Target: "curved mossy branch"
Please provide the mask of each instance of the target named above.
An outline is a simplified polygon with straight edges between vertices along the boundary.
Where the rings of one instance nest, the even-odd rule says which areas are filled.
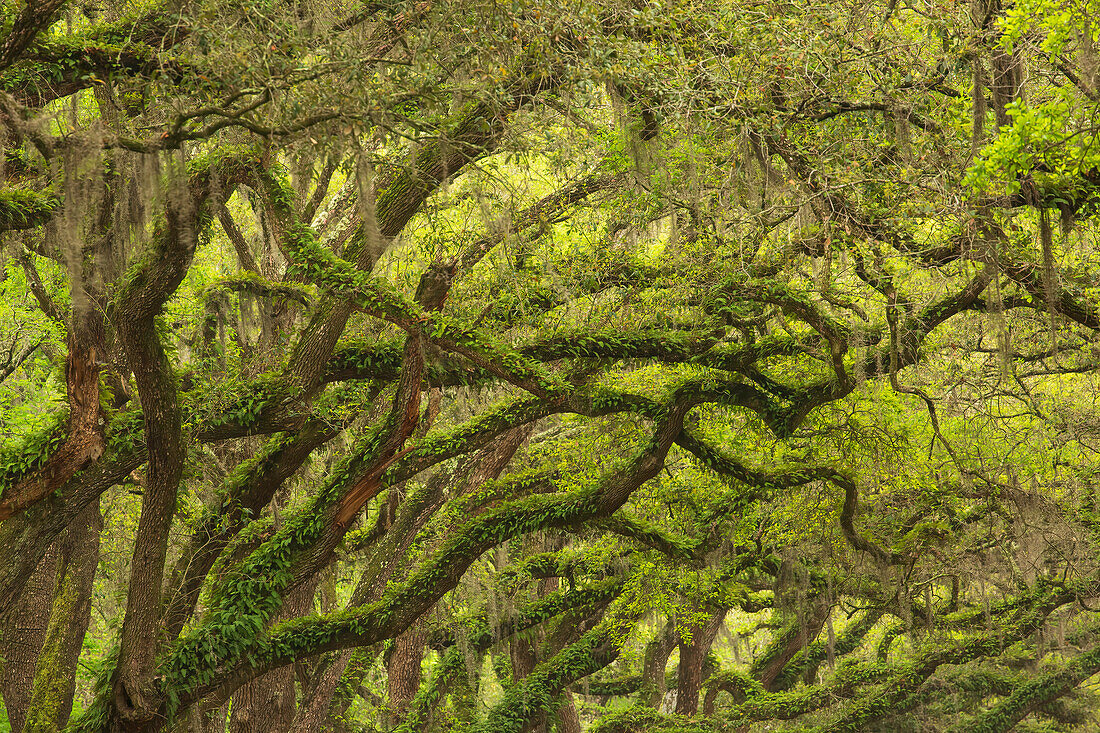
[[[839,519],[845,538],[856,551],[869,553],[878,563],[895,564],[905,560],[900,555],[888,552],[864,537],[855,529],[854,522],[858,509],[858,488],[851,478],[829,467],[821,466],[802,469],[782,474],[767,474],[749,468],[732,458],[724,455],[686,429],[677,437],[677,444],[694,455],[709,468],[744,483],[761,489],[761,493],[803,485],[812,481],[821,480],[829,481],[843,490],[845,497]]]
[[[1057,278],[1052,293],[1046,282],[1042,268],[1025,262],[1000,262],[1001,268],[1011,279],[1028,292],[1034,302],[1043,303],[1074,322],[1094,330],[1100,329],[1100,310],[1095,303],[1090,301],[1083,289],[1072,288],[1066,285],[1068,279],[1064,277]],[[1055,302],[1050,302],[1052,294]]]
[[[884,665],[856,663],[840,666],[829,684],[801,688],[788,692],[766,692],[750,678],[729,674],[714,681],[714,688],[727,690],[737,698],[743,696],[744,700],[722,715],[732,725],[744,725],[754,721],[773,720],[791,720],[806,714],[816,712],[835,704],[840,700],[849,699],[859,694],[861,688],[880,682],[889,676],[890,668]]]
[[[785,691],[791,689],[801,680],[812,680],[822,662],[826,661],[829,654],[828,645],[823,641],[815,640],[786,665],[783,670],[773,683],[773,688],[777,691]],[[858,649],[882,616],[882,610],[871,610],[862,613],[857,620],[849,622],[834,643],[832,653],[837,656],[846,655]]]
[[[710,331],[665,331],[652,329],[639,331],[583,331],[555,336],[517,349],[521,354],[543,362],[565,359],[655,359],[664,363],[679,363],[691,361],[704,365],[712,365],[709,351],[720,335]],[[349,343],[337,346],[326,368],[326,382],[341,379],[397,378],[399,363],[395,343]],[[477,383],[496,378],[486,370],[461,361],[438,360],[429,366],[426,381],[431,386],[446,386]],[[713,365],[724,364],[728,359],[739,360],[745,357],[728,350],[715,356]],[[758,354],[763,352],[754,347],[746,350]]]
[[[204,306],[204,320],[202,332],[204,348],[209,348],[213,342],[219,327],[219,318],[224,325],[225,312],[231,305],[230,297],[232,293],[250,295],[257,298],[294,302],[307,307],[310,303],[310,294],[306,288],[293,283],[280,283],[269,281],[258,274],[246,271],[218,280],[204,288],[199,294]]]
[[[979,659],[998,655],[1014,643],[1031,635],[1044,624],[1048,615],[1055,609],[1080,597],[1079,593],[1090,595],[1096,592],[1098,581],[1094,578],[1071,585],[1051,587],[1041,580],[1031,596],[1032,602],[1012,609],[1006,613],[1008,617],[996,625],[992,632],[976,635],[964,640],[933,647],[917,654],[915,658],[899,665],[877,692],[854,703],[845,714],[820,729],[823,733],[837,733],[841,731],[859,731],[887,716],[903,712],[920,703],[921,698],[914,694],[939,667],[945,664],[960,665]],[[1089,665],[1100,661],[1090,657],[1084,664]]]
[[[531,718],[542,712],[552,712],[562,692],[572,683],[605,667],[617,658],[622,644],[626,641],[635,619],[628,617],[612,617],[605,619],[594,629],[549,659],[540,663],[521,681],[515,684],[505,692],[504,699],[491,710],[482,723],[472,729],[473,733],[520,733]]]
[[[209,309],[211,303],[224,298],[230,293],[247,293],[257,297],[278,298],[295,302],[305,306],[309,305],[311,298],[309,291],[302,286],[294,283],[282,283],[270,281],[257,274],[245,272],[220,279],[202,289],[200,296]]]
[[[0,190],[0,231],[31,229],[42,225],[51,219],[60,206],[60,200],[55,194],[20,189],[8,188]]]
[[[400,377],[402,346],[400,341],[391,341],[363,343],[349,342],[338,345],[326,365],[321,381],[326,384],[332,382],[356,380],[368,380],[393,381]],[[424,382],[429,387],[467,386],[497,381],[496,377],[462,359],[440,355],[426,362]]]
[[[610,562],[603,561],[593,565],[593,557],[587,553],[566,549],[561,551],[537,553],[525,557],[520,561],[500,570],[496,576],[496,582],[499,587],[508,588],[527,579],[568,578],[573,586],[577,579],[582,577],[611,575],[617,572],[614,559]],[[627,549],[618,558],[627,558],[632,551]]]
[[[668,733],[715,733],[722,730],[719,722],[687,718],[676,715],[667,715],[650,708],[635,706],[625,711],[609,713],[600,717],[589,731],[593,733],[647,733],[651,731],[668,731]]]
[[[74,34],[45,38],[27,48],[17,63],[0,75],[0,87],[10,92],[23,103],[33,107],[40,107],[109,79],[122,77],[149,80],[155,75],[162,74],[176,81],[190,69],[187,64],[163,57],[162,52],[178,44],[190,34],[179,18],[158,7],[140,15],[128,15],[108,24],[96,25]]]
[[[0,564],[0,615],[4,614],[55,539],[81,512],[90,502],[97,501],[103,492],[122,481],[146,461],[145,449],[140,440],[127,430],[126,442],[120,445],[108,442],[108,451],[96,462],[72,477],[56,493],[56,498],[41,502],[0,523],[0,545],[7,560]],[[133,427],[128,420],[125,428]],[[140,426],[135,431],[140,437]]]
[[[1022,720],[1043,706],[1056,700],[1072,691],[1080,684],[1100,671],[1100,645],[1073,658],[1074,659],[1057,669],[1027,680],[1017,686],[999,703],[957,727],[952,729],[953,733],[964,730],[975,733],[1005,733],[1011,730]]]
[[[987,266],[974,276],[958,291],[930,304],[913,316],[905,319],[900,329],[901,336],[897,345],[886,345],[866,356],[862,370],[867,378],[885,377],[899,370],[917,364],[921,359],[920,349],[929,334],[950,318],[971,308],[982,296],[993,278],[994,270]],[[846,397],[857,385],[855,380],[829,379],[793,391],[780,419],[787,430],[792,431],[818,406]]]
[[[789,662],[818,637],[832,608],[823,599],[824,593],[816,589],[805,601],[806,608],[795,614],[784,614],[777,610],[772,617],[781,619],[790,618],[772,638],[768,645],[750,667],[749,674],[755,679],[759,680],[764,689],[771,693],[776,691],[775,682]]]
[[[774,490],[798,487],[817,480],[827,479],[834,473],[833,469],[826,467],[813,467],[780,473],[767,473],[750,468],[734,458],[725,454],[691,430],[685,430],[677,437],[676,444],[694,456],[704,465],[714,471],[734,479],[741,483],[769,492]]]
[[[293,577],[291,568],[301,548],[308,548],[327,521],[325,512],[311,507],[285,523],[277,538],[261,548],[220,595],[209,612],[210,622],[183,639],[163,665],[164,688],[167,694],[185,705],[224,685],[232,689],[266,670],[286,664],[304,654],[374,643],[398,634],[457,584],[470,565],[486,550],[510,538],[540,529],[574,527],[613,514],[637,488],[657,474],[691,404],[690,391],[683,403],[675,391],[648,445],[624,467],[609,474],[592,486],[571,494],[538,495],[506,503],[468,520],[406,581],[391,588],[379,602],[331,615],[288,622],[261,635],[269,600],[257,604],[255,599],[277,599]],[[324,490],[318,500],[324,501],[329,492]]]
[[[624,578],[612,577],[595,581],[578,588],[554,591],[525,605],[509,617],[501,621],[478,618],[476,628],[466,630],[467,642],[479,651],[486,651],[498,640],[524,632],[549,621],[568,611],[572,611],[604,607],[622,593],[625,583]],[[428,644],[434,649],[443,650],[456,645],[457,637],[452,628],[431,633]]]
[[[193,611],[206,577],[222,552],[242,528],[266,507],[280,486],[299,469],[316,448],[331,440],[338,432],[325,422],[313,420],[306,423],[300,431],[275,436],[268,441],[258,455],[241,463],[226,478],[222,491],[223,501],[199,520],[167,583],[165,610],[162,622],[165,641],[169,643],[175,640]]]
[[[647,547],[657,550],[671,559],[686,563],[691,567],[699,569],[705,566],[705,559],[698,553],[699,541],[694,538],[678,536],[664,530],[659,526],[628,514],[621,510],[610,517],[595,524],[594,526],[635,541]]]

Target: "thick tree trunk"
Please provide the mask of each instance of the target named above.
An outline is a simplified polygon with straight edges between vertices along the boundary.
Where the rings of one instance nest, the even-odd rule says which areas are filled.
[[[396,638],[386,661],[387,673],[387,684],[390,712],[390,727],[394,728],[402,723],[409,705],[419,688],[421,681],[421,665],[427,641],[427,621],[423,617]]]
[[[69,529],[61,543],[57,579],[46,637],[37,664],[34,683],[24,733],[46,733],[63,729],[71,714],[78,663],[90,618],[92,589],[98,565],[100,540],[103,523],[98,504],[88,506]]]
[[[0,655],[2,662],[0,669],[0,687],[11,729],[15,733],[22,731],[31,697],[37,659],[45,640],[60,551],[56,545],[50,548],[23,588],[22,594],[0,623]]]
[[[703,679],[703,667],[705,659],[713,644],[714,640],[724,621],[727,610],[722,609],[691,629],[691,639],[687,642],[681,640],[679,644],[680,654],[676,714],[693,717],[697,711]]]
[[[77,665],[90,617],[91,592],[99,557],[99,539],[102,523],[98,505],[89,505],[62,537],[49,551],[26,586],[17,607],[3,625],[7,632],[0,644],[0,651],[6,661],[0,680],[12,731],[41,732],[61,730],[71,714]]]

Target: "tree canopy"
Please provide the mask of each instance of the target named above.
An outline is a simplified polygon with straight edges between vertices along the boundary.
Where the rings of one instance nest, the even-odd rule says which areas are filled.
[[[11,731],[421,731],[1061,731],[1094,729],[1100,719],[1094,676],[1100,671],[1100,245],[1100,6],[1091,0],[845,2],[360,0],[7,0],[0,5],[0,692]]]

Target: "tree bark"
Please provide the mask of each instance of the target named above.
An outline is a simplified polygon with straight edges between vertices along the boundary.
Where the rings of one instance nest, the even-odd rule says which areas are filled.
[[[99,556],[99,540],[102,523],[98,505],[92,503],[85,510],[48,552],[28,583],[16,608],[3,624],[7,632],[0,643],[0,652],[6,661],[0,676],[5,703],[12,731],[43,733],[62,729],[71,713],[77,667],[84,637],[90,618],[91,592]]]
[[[23,591],[9,612],[3,616],[0,626],[3,630],[0,640],[0,655],[3,661],[0,667],[0,687],[11,729],[15,733],[22,731],[31,697],[35,673],[36,661],[45,640],[60,551],[55,544],[47,552],[23,587]]]
[[[698,709],[699,697],[702,686],[704,661],[712,646],[715,638],[725,619],[727,609],[722,609],[710,615],[702,624],[694,625],[691,630],[691,638],[689,642],[679,641],[680,654],[676,714],[691,717],[695,715]]]
[[[643,659],[642,675],[637,704],[652,708],[659,708],[665,693],[665,671],[669,657],[677,645],[678,637],[674,619],[669,618],[656,637],[647,644]]]
[[[61,543],[57,579],[46,637],[37,664],[34,683],[24,733],[46,733],[63,729],[71,713],[79,658],[90,619],[92,588],[98,565],[100,540],[103,523],[98,503],[87,507],[77,521],[72,524]]]
[[[392,649],[386,660],[387,676],[387,688],[390,708],[389,723],[392,729],[403,723],[407,709],[421,683],[421,663],[426,646],[427,636],[427,625],[425,617],[421,617],[417,622],[394,640]]]

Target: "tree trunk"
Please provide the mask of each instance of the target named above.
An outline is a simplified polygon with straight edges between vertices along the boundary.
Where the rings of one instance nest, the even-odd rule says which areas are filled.
[[[387,674],[387,686],[390,712],[389,717],[390,728],[395,728],[403,722],[409,705],[419,688],[421,681],[421,664],[427,640],[427,621],[423,617],[395,639],[391,651],[386,660]]]
[[[703,679],[703,668],[704,662],[723,623],[727,610],[723,609],[711,615],[704,623],[693,626],[690,641],[686,642],[681,640],[679,644],[680,654],[676,714],[690,717],[696,715]]]
[[[563,693],[562,699],[562,703],[556,714],[558,722],[557,733],[582,733],[583,729],[574,703],[572,693],[567,690]]]
[[[675,621],[670,618],[654,639],[647,644],[643,658],[642,679],[640,685],[638,697],[638,704],[652,708],[659,707],[665,693],[665,671],[668,659],[678,640]]]
[[[32,693],[36,662],[45,640],[60,552],[56,544],[51,546],[26,583],[19,598],[0,624],[3,633],[0,637],[0,652],[3,662],[0,672],[0,687],[12,733],[20,733],[23,728]]]
[[[57,578],[46,636],[37,662],[34,683],[23,733],[45,733],[63,729],[71,713],[79,658],[90,619],[92,590],[99,557],[100,534],[104,525],[98,504],[90,504],[70,527],[60,544]]]
[[[63,728],[71,712],[77,664],[90,617],[91,592],[99,556],[99,540],[102,523],[98,505],[94,504],[87,507],[61,538],[51,547],[26,586],[16,607],[3,624],[7,632],[0,641],[0,652],[5,660],[0,682],[12,731],[55,731]]]

